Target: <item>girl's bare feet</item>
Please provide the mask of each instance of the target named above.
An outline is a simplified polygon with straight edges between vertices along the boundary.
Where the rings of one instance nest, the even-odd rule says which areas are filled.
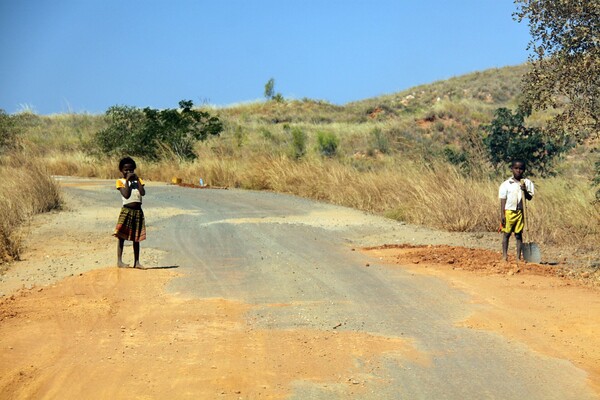
[[[118,268],[125,268],[129,267],[129,264],[126,264],[120,261],[119,260],[117,264]]]
[[[135,263],[133,268],[140,269],[145,269],[145,267],[138,262],[139,263]]]

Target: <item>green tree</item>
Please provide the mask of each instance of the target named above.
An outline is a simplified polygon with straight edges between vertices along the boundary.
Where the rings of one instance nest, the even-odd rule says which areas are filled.
[[[526,162],[531,172],[546,175],[550,174],[555,161],[572,146],[568,136],[564,135],[558,136],[549,136],[540,129],[525,126],[525,114],[521,111],[513,112],[505,108],[498,108],[495,113],[495,117],[490,124],[483,127],[487,134],[484,138],[484,144],[487,148],[490,161],[498,168],[503,166],[515,159],[520,159]]]
[[[265,85],[264,91],[264,95],[267,100],[271,100],[280,103],[286,101],[281,93],[275,93],[275,82],[274,78],[270,78],[268,82]]]
[[[556,134],[566,133],[580,140],[590,136],[600,136],[600,2],[596,0],[515,0],[517,6],[516,19],[520,22],[527,20],[530,29],[531,39],[528,48],[532,53],[529,58],[532,66],[531,71],[523,78],[523,98],[521,106],[526,112],[548,109],[555,109],[559,111],[548,127],[550,132]],[[600,168],[596,168],[596,173],[593,183],[597,188],[596,196],[600,199]]]
[[[140,109],[135,107],[123,106],[114,106],[109,108],[106,113],[108,120],[109,126],[105,129],[96,133],[93,140],[96,146],[95,153],[99,154],[116,155],[129,154],[155,160],[160,158],[167,154],[173,154],[182,159],[192,159],[196,157],[194,150],[194,143],[205,140],[210,136],[219,135],[223,128],[222,123],[218,118],[200,110],[194,110],[192,101],[182,100],[179,104],[180,108],[160,110],[149,108]]]
[[[581,140],[591,134],[600,135],[600,0],[514,0],[517,7],[515,18],[520,22],[527,20],[530,29],[531,39],[528,48],[532,53],[529,58],[532,69],[524,76],[522,107],[526,113],[539,110],[554,109],[559,111],[548,127],[551,133],[566,133]]]
[[[125,106],[119,106],[115,105],[110,107],[104,114],[108,124],[107,128],[97,132],[92,139],[93,145],[91,152],[96,155],[116,155],[123,154],[140,155],[143,151],[144,140],[142,130],[145,118],[143,111],[135,107]]]
[[[264,96],[269,100],[273,99],[274,93],[275,82],[274,78],[270,78],[265,85],[264,90]]]
[[[168,151],[173,153],[183,159],[192,159],[196,157],[193,149],[196,142],[206,140],[210,135],[213,136],[219,135],[223,128],[220,120],[206,112],[193,109],[193,102],[185,99],[179,102],[180,109],[167,109],[158,111],[153,109],[147,108],[143,109],[146,119],[144,130],[145,136],[148,140],[153,140]],[[148,147],[148,153],[152,152]]]

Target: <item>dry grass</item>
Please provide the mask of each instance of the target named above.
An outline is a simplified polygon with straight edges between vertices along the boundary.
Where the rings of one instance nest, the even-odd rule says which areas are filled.
[[[59,208],[61,204],[60,190],[43,165],[23,157],[14,156],[4,156],[0,161],[0,264],[12,260],[17,260],[22,246],[22,231],[18,228],[34,214],[40,213]]]
[[[271,191],[290,194],[354,208],[415,224],[425,225],[448,231],[467,232],[495,231],[499,224],[498,186],[504,177],[492,179],[484,176],[468,176],[456,167],[442,162],[426,165],[422,162],[381,155],[375,157],[353,158],[324,158],[313,155],[301,160],[295,160],[283,154],[273,155],[228,151],[229,155],[223,155],[223,148],[205,147],[196,161],[184,163],[174,160],[150,163],[138,159],[138,171],[145,179],[168,182],[174,177],[180,177],[186,183],[197,183],[201,177],[208,185]],[[80,153],[71,153],[63,156],[48,156],[37,164],[29,163],[24,168],[15,160],[3,164],[0,170],[3,188],[0,200],[0,213],[2,220],[3,259],[18,258],[19,240],[13,227],[36,212],[56,207],[60,202],[56,186],[45,173],[107,178],[116,178],[118,160],[95,161]],[[593,204],[593,193],[585,178],[575,181],[560,177],[535,180],[537,195],[528,207],[528,237],[547,246],[566,247],[588,254],[592,260],[600,256],[594,244],[600,240],[600,208]],[[43,199],[25,207],[16,202],[23,197]],[[30,179],[37,185],[21,185]],[[38,167],[43,163],[47,168]]]
[[[551,245],[567,246],[579,252],[594,254],[598,257],[598,244],[600,240],[600,207],[593,204],[594,200],[593,192],[590,187],[588,182],[580,180],[573,181],[562,178],[552,178],[536,182],[537,199],[529,204],[528,210],[531,231],[534,238],[539,237],[539,240]]]
[[[47,171],[50,175],[75,176],[110,178],[116,177],[119,173],[118,168],[118,160],[100,162],[97,160],[81,152],[74,151],[69,153],[54,152],[50,152],[42,158],[39,159],[44,165]]]

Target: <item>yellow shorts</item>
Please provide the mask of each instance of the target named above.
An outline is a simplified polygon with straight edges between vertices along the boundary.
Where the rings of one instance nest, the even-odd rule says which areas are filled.
[[[524,228],[524,219],[522,210],[505,210],[505,217],[506,221],[505,225],[502,230],[502,232],[507,233],[521,233]]]

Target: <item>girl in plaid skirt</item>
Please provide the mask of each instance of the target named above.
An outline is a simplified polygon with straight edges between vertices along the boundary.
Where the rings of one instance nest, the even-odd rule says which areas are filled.
[[[121,268],[130,266],[122,261],[124,241],[128,240],[133,242],[134,256],[134,268],[144,269],[139,260],[140,246],[140,242],[146,239],[146,235],[144,214],[141,207],[142,203],[142,198],[145,194],[144,182],[135,174],[136,164],[134,160],[129,157],[124,157],[119,164],[119,169],[124,177],[116,181],[116,188],[120,191],[123,203],[115,230],[113,236],[118,238],[117,256],[118,258],[117,265]]]

